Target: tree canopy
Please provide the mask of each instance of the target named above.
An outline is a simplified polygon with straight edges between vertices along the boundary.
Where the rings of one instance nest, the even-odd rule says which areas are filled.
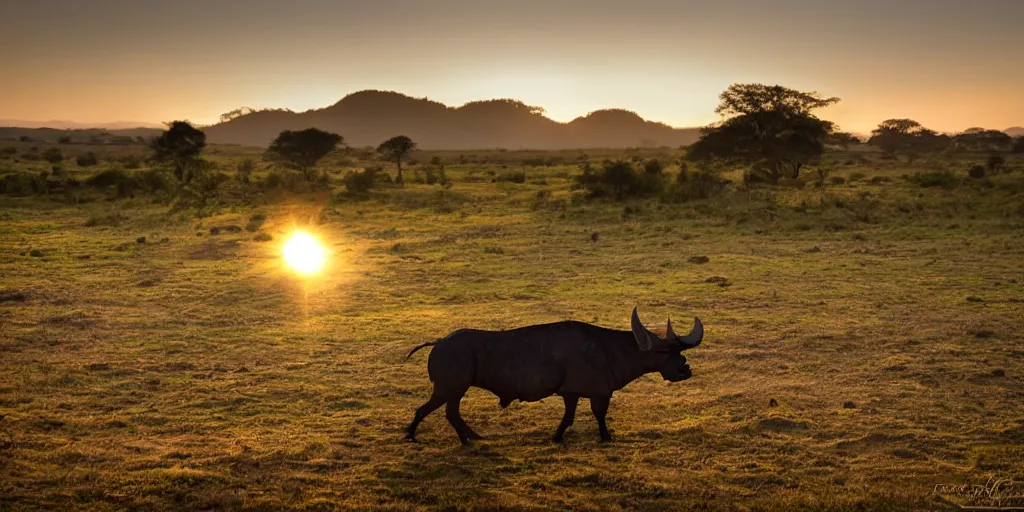
[[[343,136],[315,128],[309,128],[301,131],[294,131],[288,130],[281,132],[268,148],[267,153],[282,159],[298,167],[305,174],[307,179],[311,178],[310,172],[317,162],[332,151],[343,141]]]
[[[960,150],[971,151],[997,151],[1010,149],[1013,143],[1013,138],[1008,134],[998,130],[990,130],[979,128],[972,128],[954,136],[953,141],[956,148]]]
[[[160,136],[153,140],[151,147],[154,152],[154,160],[172,165],[176,177],[183,183],[189,183],[200,171],[199,157],[206,144],[206,134],[186,121],[175,121],[167,125],[168,129],[162,132]]]
[[[403,158],[416,148],[417,144],[413,141],[408,136],[400,135],[387,140],[380,144],[377,148],[377,152],[388,159],[396,161],[398,172],[396,182],[402,185],[403,181],[401,162]]]
[[[948,136],[926,128],[916,121],[909,119],[889,119],[880,123],[876,129],[872,131],[872,137],[868,140],[868,144],[876,146],[884,152],[894,156],[901,154],[907,155],[910,160],[922,153],[930,153],[942,150],[948,145],[950,141]]]
[[[770,86],[759,84],[734,84],[720,95],[720,103],[715,111],[725,118],[720,124],[702,128],[700,139],[689,148],[687,158],[696,161],[719,160],[747,164],[766,172],[772,182],[787,174],[795,179],[802,167],[824,152],[826,143],[834,130],[834,123],[817,118],[810,111],[836,103],[840,99],[833,97],[824,97],[815,92],[802,92],[776,85]]]

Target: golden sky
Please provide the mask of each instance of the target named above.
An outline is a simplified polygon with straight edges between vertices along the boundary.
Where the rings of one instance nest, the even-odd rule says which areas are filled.
[[[36,0],[0,3],[0,119],[162,122],[181,118],[207,124],[236,107],[284,107],[299,111],[331,105],[346,94],[367,88],[393,90],[458,106],[472,100],[509,97],[546,108],[550,117],[564,122],[601,108],[625,108],[674,126],[699,126],[714,121],[718,94],[733,82],[762,82],[839,96],[844,101],[820,114],[850,131],[865,132],[887,117],[910,117],[937,131],[955,131],[974,126],[1002,129],[1024,122],[1024,0],[722,0],[715,3],[679,0],[584,1],[404,0],[213,0],[193,1]]]

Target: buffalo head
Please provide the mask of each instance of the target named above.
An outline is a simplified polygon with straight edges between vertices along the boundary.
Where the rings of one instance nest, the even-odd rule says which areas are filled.
[[[689,379],[692,375],[690,368],[681,352],[697,346],[701,343],[703,336],[703,326],[699,318],[694,318],[694,326],[690,333],[684,336],[677,335],[673,330],[670,318],[668,321],[664,338],[660,337],[646,328],[639,319],[637,308],[634,308],[631,319],[631,326],[634,337],[641,351],[659,359],[660,372],[664,379],[673,382]]]

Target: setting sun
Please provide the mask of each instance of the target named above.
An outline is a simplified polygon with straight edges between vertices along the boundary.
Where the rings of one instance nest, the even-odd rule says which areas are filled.
[[[314,236],[304,232],[297,232],[288,240],[283,249],[283,254],[286,262],[292,269],[301,274],[308,275],[320,272],[326,264],[327,256],[327,251]]]

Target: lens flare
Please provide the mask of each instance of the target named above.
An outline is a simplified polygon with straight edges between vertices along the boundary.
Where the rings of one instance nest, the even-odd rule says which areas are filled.
[[[301,231],[295,233],[284,246],[283,253],[286,263],[295,271],[303,275],[310,275],[318,273],[324,268],[327,258],[327,250],[311,235]]]

